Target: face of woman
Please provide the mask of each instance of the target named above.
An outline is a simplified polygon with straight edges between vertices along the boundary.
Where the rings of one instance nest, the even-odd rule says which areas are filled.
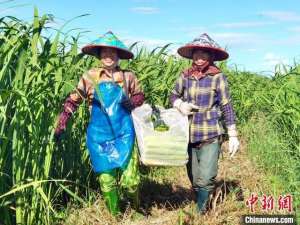
[[[195,64],[200,66],[203,65],[211,60],[212,56],[210,53],[200,50],[195,50],[193,54],[193,61]]]
[[[100,52],[100,59],[104,67],[109,68],[115,68],[118,64],[119,58],[117,52],[117,50],[109,48],[102,48]]]

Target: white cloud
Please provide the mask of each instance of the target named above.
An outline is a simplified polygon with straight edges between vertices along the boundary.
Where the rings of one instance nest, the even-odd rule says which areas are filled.
[[[259,50],[254,46],[249,46],[250,44],[259,43],[260,37],[255,34],[250,33],[209,33],[209,35],[223,47],[227,47],[231,49],[233,47],[240,47],[246,51],[250,53],[254,53]],[[139,47],[143,46],[150,50],[151,50],[157,47],[162,47],[168,44],[173,43],[169,47],[169,53],[176,54],[177,48],[185,44],[177,41],[179,40],[162,39],[154,38],[140,37],[136,37],[128,36],[123,39],[125,43],[129,46],[137,41]],[[194,34],[193,38],[197,37]]]
[[[174,41],[166,39],[149,38],[141,37],[135,37],[129,36],[122,39],[127,46],[129,46],[133,44],[133,43],[138,42],[138,48],[143,47],[147,48],[146,49],[151,51],[152,50],[158,47],[163,47],[166,45],[171,43],[171,44],[168,48],[168,53],[171,54],[176,54],[177,50],[177,48],[180,46]]]
[[[203,33],[206,33],[213,39],[222,46],[232,47],[239,46],[237,47],[245,46],[249,49],[249,44],[259,44],[265,41],[263,37],[258,34],[254,33],[234,32],[213,32],[205,27],[204,27],[198,26],[200,27],[189,27],[179,28],[177,29],[185,33],[190,39],[190,41],[199,36]],[[256,47],[252,46],[251,46],[252,49]]]
[[[140,37],[125,36],[123,39],[122,37],[122,39],[126,45],[130,45],[136,42],[137,42],[143,45],[145,43],[147,43],[147,45],[159,44],[163,44],[165,41],[166,40],[154,39],[147,39],[145,42],[145,39]]]
[[[259,50],[258,49],[252,48],[245,50],[251,53],[255,53]]]
[[[275,67],[276,65],[283,64],[288,64],[289,60],[281,56],[271,52],[267,53],[266,53],[263,59],[263,65],[266,66],[271,67]]]
[[[262,42],[263,40],[263,38],[257,34],[253,33],[249,33],[229,32],[221,32],[219,33],[213,33],[212,32],[211,37],[221,44],[224,45],[231,47],[236,46],[247,46],[247,47],[251,44],[258,44]]]
[[[242,22],[226,23],[218,24],[217,26],[225,28],[244,28],[257,27],[261,27],[269,25],[272,25],[276,23],[272,22],[252,22],[248,21],[250,22]]]
[[[132,43],[131,44],[135,42],[138,42],[147,46],[160,46],[165,45],[172,42],[173,41],[162,39],[149,38],[137,37],[125,37],[124,40],[124,42],[128,43]]]
[[[154,14],[159,13],[159,8],[151,7],[134,7],[130,9],[132,11],[136,13],[145,14]]]
[[[0,15],[2,16],[15,15],[17,12],[17,10],[13,8],[3,8],[5,9],[0,9]]]
[[[282,39],[274,39],[270,42],[268,43],[270,44],[277,45],[285,47],[290,46],[300,46],[300,34],[296,33],[297,34],[294,34]]]
[[[299,33],[298,32],[300,33],[300,26],[294,26],[296,27],[291,27],[287,29],[290,31]]]
[[[180,31],[185,34],[192,39],[202,34],[203,33],[209,33],[207,28],[203,26],[198,26],[182,27],[176,27],[176,25],[174,25],[174,27],[169,30],[176,31]]]
[[[290,11],[265,11],[260,13],[261,16],[267,17],[280,21],[300,21],[300,15],[294,12]]]

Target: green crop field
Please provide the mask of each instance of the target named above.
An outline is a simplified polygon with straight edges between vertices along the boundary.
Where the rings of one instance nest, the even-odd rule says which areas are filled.
[[[43,36],[43,31],[51,18],[47,15],[39,16],[36,8],[33,23],[27,23],[12,17],[0,18],[0,41],[0,224],[51,224],[65,219],[64,208],[71,202],[75,204],[88,204],[94,200],[95,193],[98,189],[90,164],[85,145],[85,130],[88,119],[88,112],[85,101],[74,115],[61,142],[56,144],[53,140],[54,129],[57,116],[62,108],[63,101],[69,92],[74,88],[83,72],[98,64],[92,57],[83,56],[78,49],[79,36],[71,37],[59,31],[52,38]],[[228,77],[235,110],[238,118],[238,125],[243,136],[247,141],[251,154],[266,171],[273,175],[274,182],[282,185],[285,193],[292,193],[294,200],[294,207],[300,207],[300,67],[296,64],[291,68],[286,67],[271,77],[233,69],[223,63],[219,65]],[[135,72],[144,90],[147,102],[169,107],[168,97],[176,79],[182,70],[189,65],[188,61],[167,54],[168,46],[155,49],[150,52],[133,45],[132,48],[137,52],[134,60],[121,62],[121,67]]]

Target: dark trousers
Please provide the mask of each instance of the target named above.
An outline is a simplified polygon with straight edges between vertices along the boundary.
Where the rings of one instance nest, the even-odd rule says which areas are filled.
[[[220,143],[218,139],[216,139],[210,143],[199,146],[199,145],[190,144],[188,148],[189,160],[187,164],[187,173],[194,190],[197,191],[202,189],[203,190],[211,191],[214,187],[215,179],[217,175],[218,171],[218,162],[220,151]]]

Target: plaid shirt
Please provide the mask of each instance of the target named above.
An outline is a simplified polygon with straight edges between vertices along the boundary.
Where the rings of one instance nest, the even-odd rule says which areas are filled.
[[[221,73],[214,75],[209,75],[198,80],[193,76],[184,76],[183,74],[179,77],[171,94],[170,99],[172,106],[176,99],[180,98],[184,101],[190,102],[202,108],[191,116],[190,117],[190,143],[202,142],[216,137],[224,133],[223,127],[221,123],[221,118],[224,117],[226,126],[229,126],[235,124],[235,114],[231,102],[228,86],[227,79],[225,75]]]

